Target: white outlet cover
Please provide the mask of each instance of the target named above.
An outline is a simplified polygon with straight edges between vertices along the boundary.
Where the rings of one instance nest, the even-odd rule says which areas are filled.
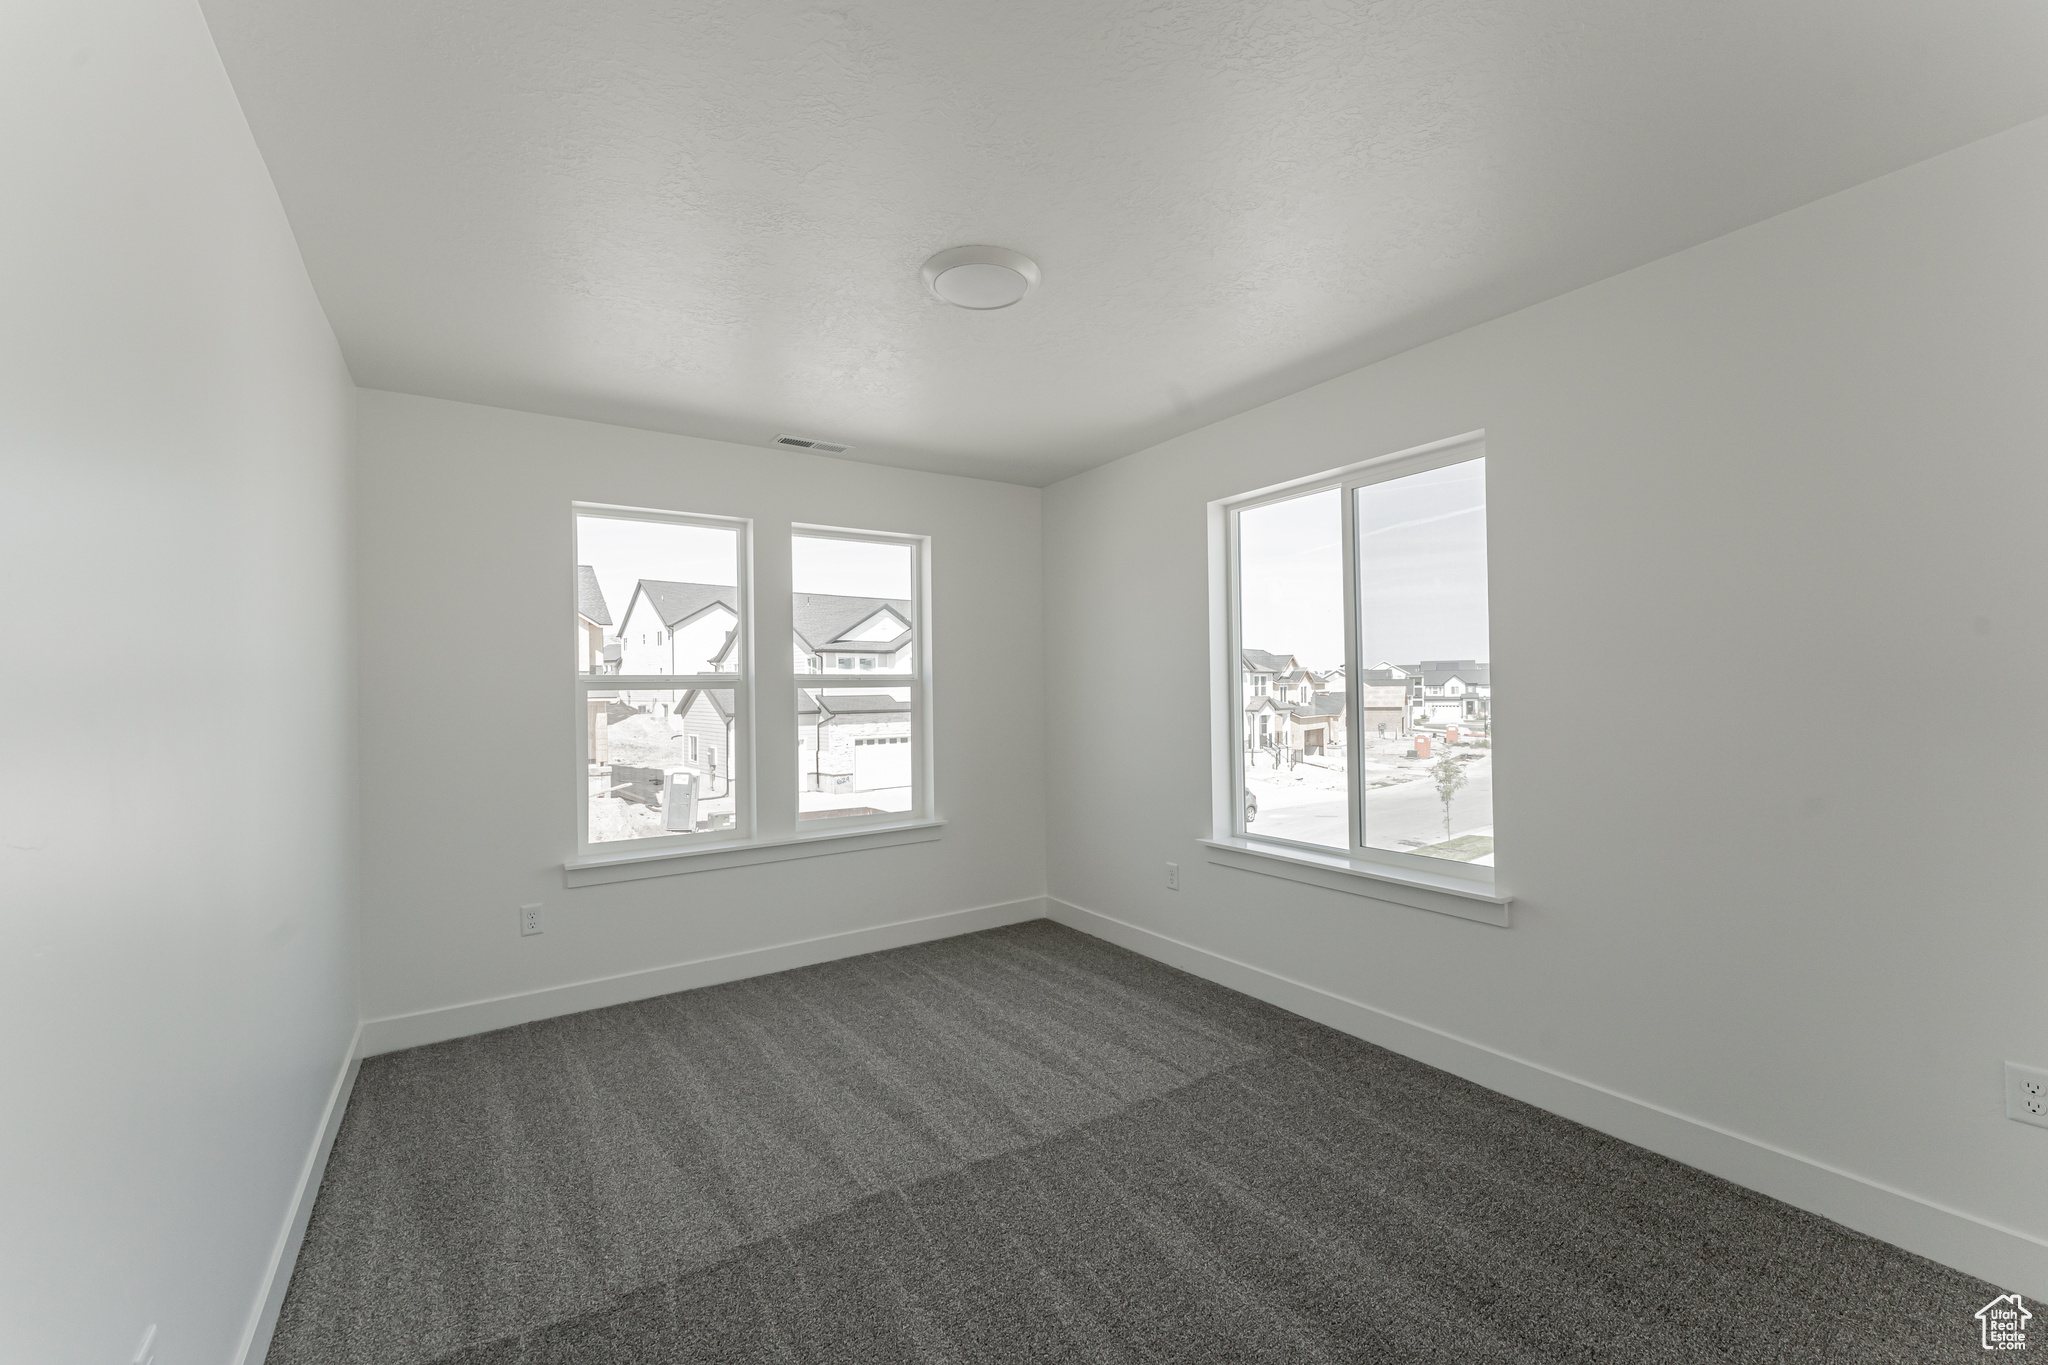
[[[544,931],[540,916],[543,907],[541,903],[533,903],[520,906],[520,931],[522,936],[538,934]]]
[[[2007,1061],[2005,1068],[2006,1110],[2008,1117],[2020,1122],[2048,1128],[2048,1069],[2030,1067]]]

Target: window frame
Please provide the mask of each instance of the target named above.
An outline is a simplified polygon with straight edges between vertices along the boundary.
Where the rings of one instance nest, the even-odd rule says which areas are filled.
[[[790,525],[789,538],[842,540],[861,543],[902,545],[911,551],[911,644],[891,652],[899,661],[907,651],[910,665],[901,672],[884,672],[878,667],[861,670],[857,662],[851,669],[829,668],[816,672],[793,667],[794,690],[791,720],[797,734],[792,749],[801,754],[801,704],[804,691],[880,692],[909,690],[910,740],[912,744],[912,802],[909,811],[883,812],[873,815],[819,816],[804,820],[801,805],[803,790],[799,782],[795,815],[799,839],[829,837],[906,824],[930,822],[937,818],[930,638],[931,537],[922,534],[880,531],[796,522]],[[816,657],[825,658],[822,646]]]
[[[1226,698],[1228,725],[1217,730],[1229,753],[1216,772],[1227,775],[1228,786],[1215,794],[1216,838],[1291,856],[1340,860],[1368,876],[1379,870],[1399,880],[1447,880],[1490,895],[1497,886],[1496,868],[1366,846],[1364,766],[1355,759],[1362,725],[1358,588],[1357,489],[1486,457],[1484,431],[1385,455],[1211,504],[1221,518],[1223,619],[1220,697]],[[1241,624],[1242,565],[1239,520],[1245,511],[1334,489],[1339,490],[1347,743],[1348,849],[1259,834],[1243,821],[1247,750],[1242,742],[1247,677],[1254,676],[1245,663]],[[1491,557],[1489,553],[1488,614],[1491,618]]]
[[[577,785],[575,799],[576,865],[659,858],[685,853],[755,844],[758,834],[752,728],[755,705],[755,620],[752,608],[753,552],[753,519],[576,501],[570,504],[571,575],[573,592],[574,566],[587,561],[581,559],[579,520],[586,517],[712,528],[735,532],[735,590],[740,639],[734,672],[714,674],[586,674],[579,669],[573,676],[576,762],[571,765]],[[592,692],[623,693],[636,690],[657,692],[726,691],[733,695],[732,739],[727,751],[727,781],[741,784],[735,804],[733,829],[660,835],[592,844],[589,836],[591,755],[588,751],[589,702]]]

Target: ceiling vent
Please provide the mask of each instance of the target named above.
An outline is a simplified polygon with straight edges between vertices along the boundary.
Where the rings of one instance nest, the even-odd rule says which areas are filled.
[[[775,443],[783,446],[809,450],[830,454],[844,454],[852,448],[848,445],[784,434],[775,437]]]

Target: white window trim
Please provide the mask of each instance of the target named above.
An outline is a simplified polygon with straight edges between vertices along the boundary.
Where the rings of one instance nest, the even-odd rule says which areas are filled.
[[[571,504],[571,544],[576,543],[575,517],[587,515],[713,526],[738,530],[738,597],[740,640],[735,672],[715,675],[575,675],[577,785],[574,797],[576,853],[563,862],[565,885],[572,887],[680,874],[937,840],[945,823],[939,816],[932,694],[931,541],[926,535],[772,521],[759,525],[751,518],[579,502]],[[895,653],[905,672],[860,674],[857,690],[911,689],[915,752],[912,811],[800,821],[796,786],[762,781],[762,766],[795,758],[802,748],[799,725],[769,738],[756,731],[764,696],[774,712],[787,705],[793,719],[799,688],[848,686],[835,671],[819,668],[823,655],[793,665],[790,680],[762,673],[754,650],[767,637],[780,650],[792,629],[789,600],[763,608],[753,594],[756,561],[762,552],[788,557],[791,536],[905,543],[913,550],[913,644]],[[731,746],[723,756],[725,772],[740,783],[736,829],[590,845],[587,840],[588,806],[586,736],[589,693],[634,690],[682,691],[695,687],[731,691],[736,707]]]
[[[912,553],[911,645],[894,652],[904,671],[886,672],[876,669],[854,672],[854,679],[841,680],[844,671],[830,668],[821,674],[794,670],[797,704],[804,690],[857,691],[909,690],[912,746],[912,810],[867,816],[819,816],[799,822],[798,842],[900,827],[920,828],[940,825],[937,803],[931,665],[931,540],[925,535],[797,523],[791,526],[791,538],[832,539],[907,546]]]
[[[564,863],[564,884],[568,888],[676,875],[932,841],[941,838],[944,822],[939,820],[904,821],[899,814],[896,824],[840,827],[843,822],[833,822],[834,828],[783,838],[757,840],[750,843],[578,859]]]
[[[1512,897],[1499,889],[1496,869],[1368,847],[1363,842],[1364,797],[1362,764],[1348,761],[1349,850],[1257,835],[1243,825],[1246,750],[1239,739],[1244,727],[1243,643],[1240,628],[1238,514],[1251,508],[1333,488],[1340,489],[1346,699],[1350,746],[1357,745],[1363,665],[1358,638],[1355,489],[1485,456],[1484,431],[1478,431],[1209,503],[1212,660],[1212,837],[1202,841],[1214,862],[1506,926]]]
[[[1464,879],[1362,864],[1330,849],[1315,853],[1302,846],[1232,837],[1200,839],[1210,863],[1334,890],[1371,899],[1507,927],[1512,899]]]

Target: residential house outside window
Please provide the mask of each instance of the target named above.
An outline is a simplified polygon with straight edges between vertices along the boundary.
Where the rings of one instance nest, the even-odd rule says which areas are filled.
[[[1339,853],[1361,863],[1452,875],[1491,886],[1493,876],[1492,741],[1484,448],[1476,437],[1363,463],[1302,484],[1248,497],[1224,508],[1231,578],[1229,676],[1244,713],[1220,809],[1232,809],[1236,836]],[[1301,682],[1268,693],[1267,676]]]
[[[575,677],[581,753],[576,769],[579,855],[679,848],[751,837],[741,791],[748,683],[741,632],[747,616],[748,522],[736,519],[578,504],[574,509],[579,640],[616,617],[616,635],[600,653],[583,647]]]
[[[798,691],[798,820],[801,826],[896,822],[930,811],[928,698],[923,627],[925,541],[920,537],[800,527],[792,539],[792,609],[800,685]],[[820,685],[815,675],[828,652],[838,669],[858,673],[860,681]]]

